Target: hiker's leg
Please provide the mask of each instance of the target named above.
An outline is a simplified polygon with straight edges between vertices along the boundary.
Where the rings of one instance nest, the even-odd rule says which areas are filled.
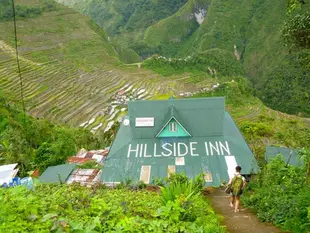
[[[230,206],[233,207],[234,205],[234,199],[235,199],[233,195],[231,195],[230,202]]]
[[[240,196],[236,196],[235,199],[235,203],[236,201],[235,206],[235,212],[238,212],[239,210],[240,200]]]

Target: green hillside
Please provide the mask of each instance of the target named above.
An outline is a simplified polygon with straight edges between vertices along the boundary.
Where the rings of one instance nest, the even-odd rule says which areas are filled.
[[[159,13],[160,17],[150,23],[145,17],[157,13],[159,8],[163,6],[167,7],[164,2],[158,1],[144,10],[140,20],[146,24],[138,23],[132,26],[132,18],[139,10],[131,11],[132,2],[128,1],[102,1],[87,0],[77,3],[77,1],[66,1],[66,3],[93,17],[103,27],[108,30],[109,35],[126,47],[133,49],[143,58],[156,54],[172,58],[184,58],[210,49],[217,48],[226,50],[232,54],[235,53],[242,65],[246,75],[251,81],[256,90],[256,94],[270,107],[291,114],[300,114],[306,116],[310,114],[308,106],[310,102],[309,66],[310,56],[308,47],[291,50],[286,46],[282,37],[281,29],[285,21],[293,18],[297,14],[303,13],[310,9],[310,3],[304,0],[301,8],[297,6],[291,15],[287,14],[288,10],[288,4],[281,0],[270,1],[258,0],[229,0],[225,1],[217,0],[189,0],[183,2],[164,14]],[[310,14],[305,12],[305,17]],[[298,25],[304,25],[301,21]],[[117,32],[115,28],[120,28]]]
[[[31,0],[26,2],[22,1],[16,1],[18,47],[22,72],[22,76],[24,80],[24,93],[27,111],[33,116],[40,118],[45,118],[55,123],[66,123],[72,126],[81,126],[95,132],[108,129],[121,116],[125,114],[126,104],[118,103],[112,103],[117,92],[124,89],[128,96],[134,96],[145,99],[182,91],[189,88],[196,88],[195,86],[170,79],[166,79],[147,70],[139,69],[137,65],[125,67],[122,63],[136,60],[136,55],[127,49],[115,44],[95,22],[69,8],[48,0]],[[14,48],[14,40],[12,16],[10,1],[5,0],[6,5],[2,5],[7,13],[6,17],[0,19],[0,87],[2,91],[20,99],[20,87],[17,70]]]
[[[215,81],[217,77],[218,78],[238,76],[244,76],[245,74],[241,64],[235,59],[234,55],[225,50],[217,49],[211,49],[203,52],[197,53],[192,56],[189,56],[184,59],[171,58],[167,58],[162,56],[154,56],[148,59],[143,62],[143,67],[151,69],[158,73],[163,75],[168,76],[175,74],[181,74],[186,72],[192,75],[201,76],[202,79],[213,78]]]
[[[284,22],[289,16],[286,15],[287,9],[283,1],[263,1],[254,0],[250,1],[205,1],[203,7],[203,4],[191,1],[174,15],[150,27],[146,31],[144,39],[146,43],[153,44],[162,49],[160,53],[167,56],[174,56],[183,57],[214,48],[219,48],[224,49],[233,53],[235,45],[245,71],[256,89],[258,94],[266,104],[276,109],[292,114],[301,113],[309,116],[309,89],[310,82],[308,78],[310,72],[309,67],[310,55],[308,50],[291,53],[285,46],[281,37],[281,28]],[[206,9],[206,16],[199,28],[193,19],[185,16],[199,7]],[[181,20],[186,20],[181,24],[186,28],[174,26]],[[310,9],[309,4],[304,7]]]
[[[103,27],[108,34],[119,43],[129,48],[132,48],[143,57],[151,55],[158,50],[157,48],[148,46],[142,41],[144,32],[148,27],[173,14],[188,1],[184,0],[172,0],[168,1],[162,0],[136,0],[122,1],[124,0],[109,1],[75,0],[57,0],[57,2],[67,5],[76,9],[82,13],[86,14],[93,18],[99,25]]]

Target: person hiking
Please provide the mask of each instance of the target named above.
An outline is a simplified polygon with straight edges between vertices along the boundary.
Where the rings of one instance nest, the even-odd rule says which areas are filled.
[[[234,212],[239,212],[240,199],[240,195],[241,195],[244,188],[246,184],[246,180],[245,179],[241,174],[241,168],[242,167],[238,166],[235,168],[236,172],[234,175],[235,176],[231,178],[229,182],[229,185],[231,185],[231,200],[230,205],[232,208],[235,207]]]

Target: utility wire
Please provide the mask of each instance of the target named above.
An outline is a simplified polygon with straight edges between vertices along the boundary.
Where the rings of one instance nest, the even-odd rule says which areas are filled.
[[[20,92],[22,105],[23,113],[23,119],[25,124],[25,111],[26,113],[24,100],[23,87],[23,81],[21,73],[20,65],[19,61],[18,46],[17,41],[18,43],[17,36],[16,18],[15,5],[14,0],[11,0],[12,4],[13,15],[14,27],[15,45],[16,56],[16,60],[17,64],[19,77],[20,81]]]

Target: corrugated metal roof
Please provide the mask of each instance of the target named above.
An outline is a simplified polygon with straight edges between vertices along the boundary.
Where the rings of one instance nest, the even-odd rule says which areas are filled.
[[[72,156],[74,157],[69,157],[67,161],[69,163],[75,163],[82,164],[87,162],[93,160],[92,158],[87,158]]]
[[[218,136],[223,134],[223,125],[222,123],[225,111],[225,98],[221,97],[214,98],[207,98],[185,99],[154,100],[145,100],[133,101],[128,103],[128,112],[130,123],[130,127],[132,130],[132,136],[136,139],[142,139],[153,138],[160,130],[163,127],[167,120],[167,115],[173,108],[177,112],[177,116],[180,120],[182,125],[186,128],[193,137],[214,136]],[[135,127],[135,119],[141,117],[154,117],[154,127]]]
[[[291,164],[289,165],[299,166],[303,164],[303,161],[299,160],[298,155],[298,150],[284,147],[268,146],[266,146],[266,149],[265,158],[267,162],[271,162],[269,161],[274,158],[278,155],[280,154],[283,155],[284,161],[286,163]]]
[[[5,171],[14,170],[14,168],[18,165],[16,162],[15,164],[11,164],[5,165],[0,166],[0,172]]]
[[[65,164],[61,165],[48,167],[40,177],[39,179],[41,182],[48,183],[56,183],[65,182],[76,166],[75,164]]]
[[[100,182],[101,170],[97,169],[75,169],[70,176],[67,181],[68,184],[70,184],[74,182],[80,183],[82,185],[91,186]]]
[[[0,171],[0,186],[5,183],[9,184],[13,177],[14,178],[17,174],[19,169],[14,169],[17,164],[15,166],[5,165],[6,166],[5,170]],[[13,168],[13,170],[9,170],[11,169]]]
[[[37,179],[40,175],[40,171],[38,169],[34,171],[33,172],[31,175],[31,177],[36,177]]]
[[[239,164],[242,168],[242,174],[248,174],[259,171],[255,158],[229,113],[224,110],[223,98],[209,98],[205,99],[185,99],[186,105],[178,104],[182,111],[188,114],[184,119],[188,122],[187,127],[192,136],[187,138],[155,138],[154,136],[162,126],[167,122],[155,119],[159,115],[154,116],[155,126],[145,128],[152,133],[145,133],[146,138],[135,137],[135,131],[142,129],[134,127],[134,120],[132,116],[127,117],[124,119],[131,119],[131,126],[121,125],[110,151],[103,170],[101,179],[105,182],[119,182],[128,178],[136,181],[140,179],[152,181],[153,177],[166,177],[168,174],[168,169],[176,172],[185,172],[186,175],[193,178],[201,172],[206,173],[206,185],[211,186],[219,186],[223,180],[228,181],[230,176],[234,173],[235,167]],[[144,117],[153,117],[149,112],[149,107],[145,109],[138,109],[139,114],[133,114],[138,107],[150,106],[154,105],[152,101],[144,101],[142,106],[137,102],[136,107],[133,102],[129,107],[129,112],[135,116]],[[207,107],[202,110],[198,108],[203,105],[204,101]],[[200,113],[205,111],[209,113],[201,116],[197,117]],[[217,134],[217,129],[221,129],[221,135]],[[162,112],[163,115],[167,115],[167,112]],[[215,126],[211,128],[213,121]],[[220,121],[221,126],[217,127]],[[133,105],[135,109],[130,109]],[[166,100],[170,102],[175,100]],[[220,114],[223,110],[223,116]],[[177,111],[180,110],[175,106]],[[218,115],[217,119],[213,118]],[[194,101],[198,100],[198,104]],[[169,111],[169,107],[165,110]],[[145,134],[141,133],[140,136]]]
[[[95,150],[88,151],[84,149],[81,149],[77,154],[76,156],[71,156],[73,157],[68,158],[67,162],[72,163],[77,163],[81,164],[87,162],[91,160],[95,160],[98,163],[102,163],[109,152],[109,149]]]

